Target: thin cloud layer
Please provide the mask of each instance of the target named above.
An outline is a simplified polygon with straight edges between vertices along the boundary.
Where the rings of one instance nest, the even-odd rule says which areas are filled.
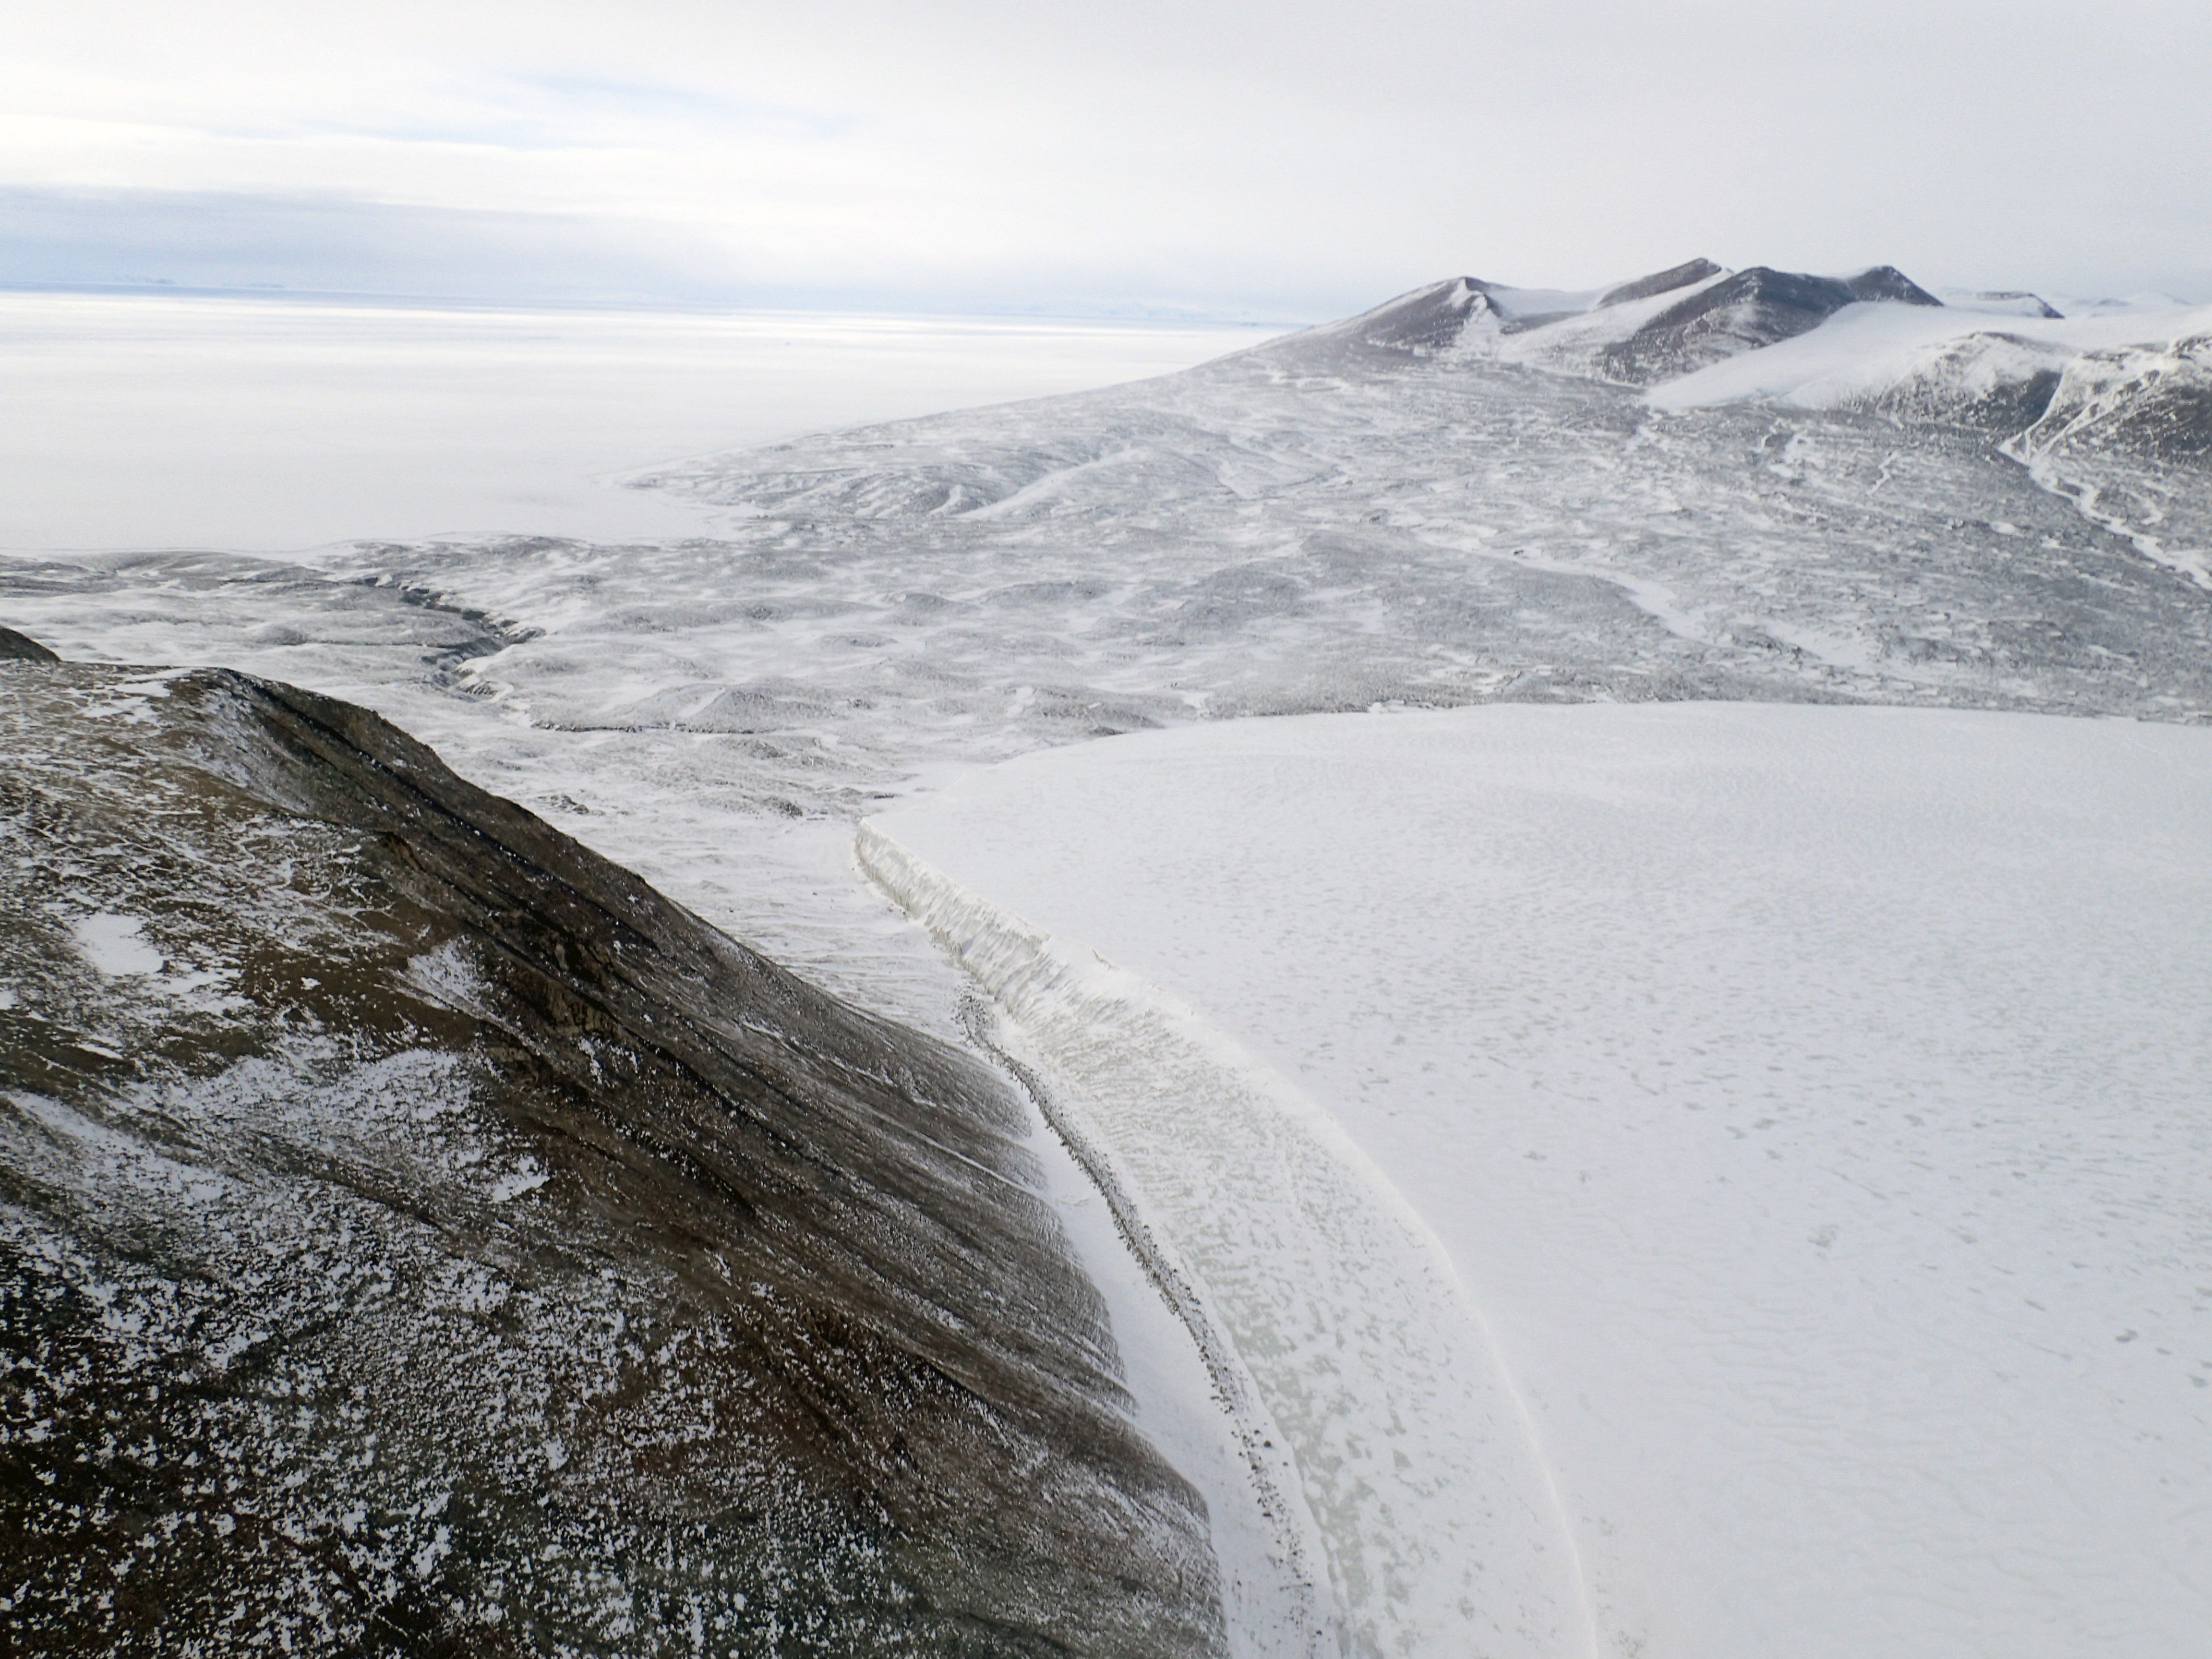
[[[1819,269],[1892,260],[1931,283],[2212,292],[2212,14],[2156,0],[2101,15],[2094,30],[2053,6],[1753,5],[1732,0],[1660,9],[1599,0],[1535,8],[1391,0],[1365,6],[1132,3],[1069,14],[1003,4],[641,5],[614,15],[572,4],[161,9],[133,0],[27,7],[0,27],[0,228],[15,244],[0,280],[49,283],[144,281],[502,296],[1089,307],[1317,316],[1450,270],[1543,283],[1587,283],[1694,254]]]

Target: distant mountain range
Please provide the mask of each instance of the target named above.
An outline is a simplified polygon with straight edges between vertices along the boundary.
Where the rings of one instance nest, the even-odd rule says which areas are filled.
[[[2212,308],[2159,313],[2109,305],[2072,320],[2039,295],[2012,289],[1939,298],[1891,265],[1827,276],[1755,266],[1733,271],[1700,258],[1600,289],[1576,292],[1517,288],[1469,276],[1441,280],[1298,338],[1346,338],[1383,351],[1489,357],[1654,389],[1736,359],[1821,332],[1820,347],[1783,362],[1781,380],[1717,376],[1658,403],[1676,407],[1759,392],[1816,405],[1856,404],[1913,419],[1956,422],[2019,437],[2028,453],[2054,447],[2110,447],[2165,463],[2212,458]],[[1831,326],[1862,306],[1886,313],[1832,333]]]
[[[1547,344],[1567,341],[1613,379],[1645,385],[1807,331],[1853,303],[1885,301],[1933,307],[1942,303],[1890,266],[1876,267],[1848,277],[1827,277],[1753,267],[1733,272],[1701,258],[1669,269],[1591,292],[1523,289],[1466,276],[1431,284],[1338,325],[1370,343],[1415,350],[1447,349],[1507,336],[1547,332]]]

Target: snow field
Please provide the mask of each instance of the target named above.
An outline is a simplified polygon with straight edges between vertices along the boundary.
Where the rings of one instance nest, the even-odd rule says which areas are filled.
[[[341,539],[501,533],[675,539],[709,532],[714,517],[654,490],[623,488],[627,471],[671,458],[900,414],[1060,392],[1182,368],[1253,343],[1262,330],[1164,324],[783,313],[582,310],[0,291],[0,548],[300,550]]]

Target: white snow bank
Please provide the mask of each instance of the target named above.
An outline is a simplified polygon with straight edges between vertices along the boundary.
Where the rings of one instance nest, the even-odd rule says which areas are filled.
[[[79,952],[104,976],[123,976],[159,974],[166,965],[164,957],[144,933],[143,920],[103,911],[76,919],[70,925]]]
[[[1035,922],[1009,944],[967,899],[918,906],[1067,1073],[1159,1224],[1188,1254],[1255,1378],[1269,1375],[1328,1547],[1436,1583],[1466,1537],[1521,1524],[1546,1539],[1484,1352],[1474,1390],[1413,1311],[1440,1279],[1407,1228],[1264,1073],[1210,1046],[1214,1028],[1325,1107],[1439,1238],[1526,1401],[1572,1524],[1606,1650],[1656,1659],[1851,1659],[2187,1652],[2212,1621],[2212,1166],[2203,1079],[2212,1074],[2212,732],[2112,722],[1900,709],[1696,705],[1479,709],[1226,723],[1060,749],[990,769],[881,823],[912,855]],[[1456,1536],[1428,1525],[1455,1491],[1421,1455],[1395,1487],[1394,1449],[1450,1445],[1462,1396],[1486,1499]],[[1100,948],[1164,994],[1036,940],[1044,931]]]

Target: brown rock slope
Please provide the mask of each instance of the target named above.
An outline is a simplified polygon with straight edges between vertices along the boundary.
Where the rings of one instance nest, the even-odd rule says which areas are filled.
[[[462,782],[423,747],[363,709],[236,675],[46,664],[22,652],[0,665],[0,1627],[17,1651],[672,1654],[1213,1652],[1222,1643],[1216,1576],[1198,1498],[1128,1425],[1103,1310],[1041,1197],[1008,1088],[971,1058],[817,993],[519,808]]]

